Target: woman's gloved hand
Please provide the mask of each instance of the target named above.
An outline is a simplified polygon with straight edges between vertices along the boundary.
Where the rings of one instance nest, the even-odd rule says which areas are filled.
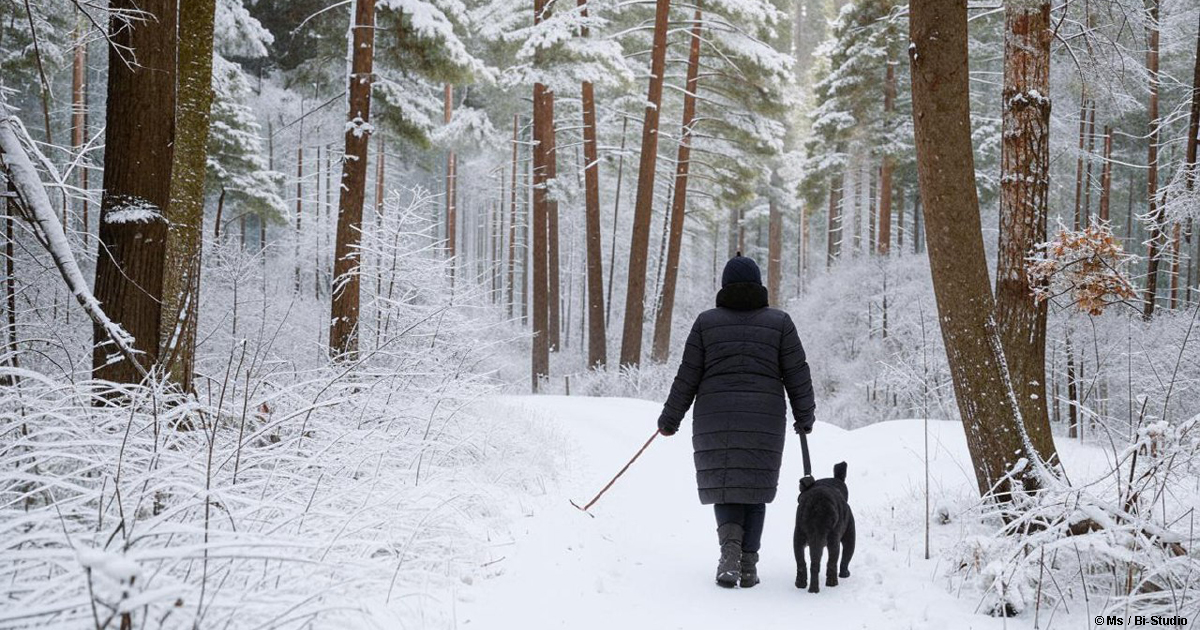
[[[660,417],[659,422],[658,420],[659,433],[666,437],[672,436],[677,432],[678,426],[672,426],[668,420]]]

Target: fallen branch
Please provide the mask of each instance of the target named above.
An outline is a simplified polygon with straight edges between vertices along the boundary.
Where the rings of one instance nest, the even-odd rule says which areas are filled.
[[[119,325],[108,317],[89,287],[74,257],[61,224],[35,168],[19,138],[18,133],[28,136],[22,124],[10,111],[2,93],[0,93],[0,162],[16,192],[20,214],[35,228],[33,232],[39,243],[47,250],[69,289],[92,321],[102,329],[122,356],[131,363],[144,379],[149,374],[137,359],[138,352],[133,346],[134,338]]]

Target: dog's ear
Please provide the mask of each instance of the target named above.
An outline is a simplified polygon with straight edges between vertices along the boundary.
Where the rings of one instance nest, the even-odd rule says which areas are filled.
[[[845,481],[847,474],[847,462],[840,462],[834,466],[834,477],[839,480]]]

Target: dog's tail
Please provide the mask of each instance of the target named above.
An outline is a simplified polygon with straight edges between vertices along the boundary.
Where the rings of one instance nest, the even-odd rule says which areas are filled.
[[[834,477],[839,480],[845,481],[847,474],[847,462],[841,462],[834,465]]]

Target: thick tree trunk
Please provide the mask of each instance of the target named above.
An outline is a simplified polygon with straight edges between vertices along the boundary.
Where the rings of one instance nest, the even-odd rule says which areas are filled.
[[[335,247],[333,288],[331,294],[331,321],[329,337],[331,355],[334,359],[352,361],[357,358],[358,350],[361,291],[359,274],[361,229],[368,166],[367,161],[371,133],[370,116],[375,20],[375,0],[355,0],[351,32],[352,50],[351,73],[348,79],[349,108],[345,136],[345,146]]]
[[[599,188],[599,161],[597,145],[597,128],[594,90],[591,82],[583,82],[582,86],[584,177],[585,181],[586,263],[588,338],[588,366],[601,367],[607,362],[601,226]],[[587,19],[587,0],[580,0],[582,18]],[[583,37],[588,37],[586,26],[581,33]]]
[[[891,155],[885,153],[882,158],[879,182],[878,249],[879,255],[886,256],[890,253],[892,213],[892,177],[893,167]],[[890,121],[894,108],[896,93],[894,66],[889,53],[886,63],[886,69],[884,89],[884,103],[885,119]]]
[[[1034,445],[1045,460],[1054,460],[1056,454],[1046,405],[1045,352],[1047,303],[1035,300],[1025,266],[1037,245],[1046,240],[1050,153],[1050,118],[1049,81],[1051,28],[1049,3],[1017,3],[1006,4],[1002,132],[1000,223],[996,287],[997,327],[1025,427]]]
[[[696,95],[698,87],[698,78],[702,17],[701,9],[695,9],[689,51],[683,107],[683,117],[680,140],[677,151],[676,173],[670,220],[669,244],[659,309],[656,318],[652,352],[652,362],[665,362],[670,354],[671,329],[683,235],[690,164],[692,129],[695,117]]]
[[[548,185],[553,176],[554,155],[552,146],[554,131],[553,108],[553,92],[543,83],[535,83],[533,91],[532,231],[532,309],[533,333],[531,366],[532,370],[532,392],[539,392],[541,378],[549,377],[550,327],[549,246],[548,231],[551,200]],[[534,23],[538,24],[548,17],[549,0],[534,0]],[[540,64],[544,61],[539,54],[535,59],[535,64]]]
[[[931,269],[943,337],[958,405],[981,494],[987,495],[993,486],[999,484],[1001,500],[1006,500],[1007,483],[1000,483],[1022,458],[1036,463],[1026,471],[1039,469],[1024,432],[995,323],[995,307],[986,266],[976,186],[970,123],[966,0],[913,0],[910,7],[913,115],[919,181],[926,214],[926,233]],[[1027,472],[1023,479],[1027,487],[1037,486],[1036,478]]]
[[[629,258],[627,292],[620,362],[622,366],[639,366],[641,359],[644,318],[647,261],[657,154],[659,119],[666,55],[670,0],[656,0],[656,8],[651,55],[651,73],[644,117],[638,180]]]
[[[169,200],[174,146],[176,67],[176,0],[115,0],[109,4],[114,11],[110,27],[109,66],[105,140],[104,178],[99,231],[100,249],[96,265],[95,296],[107,315],[134,338],[134,348],[143,353],[141,363],[147,367],[159,363],[163,281],[167,231],[166,208]],[[115,355],[105,328],[94,325],[93,374],[96,378],[128,383],[142,380],[136,365]],[[155,18],[126,23],[114,10],[147,12]],[[138,50],[138,64],[126,64],[123,50]]]
[[[539,83],[534,85],[533,104],[533,146],[532,255],[532,323],[534,336],[532,346],[532,391],[539,392],[541,379],[549,376],[549,343],[548,264],[548,191],[546,187],[546,137],[553,133],[553,123],[548,105],[550,97],[547,87]],[[545,0],[536,0],[537,14],[541,13]]]
[[[1159,0],[1151,0],[1149,44],[1147,55],[1147,68],[1149,75],[1149,89],[1148,112],[1149,128],[1147,186],[1148,211],[1150,235],[1147,254],[1148,267],[1143,310],[1143,315],[1148,321],[1153,315],[1157,296],[1159,267],[1163,236],[1164,210],[1158,199],[1158,148],[1160,136],[1159,95],[1159,47],[1160,31],[1158,23],[1160,7]]]
[[[160,363],[170,379],[184,391],[192,391],[199,296],[204,205],[204,190],[211,105],[214,97],[212,82],[213,37],[216,0],[189,0],[180,5],[176,131],[170,201],[165,214],[168,224],[163,290]]]

